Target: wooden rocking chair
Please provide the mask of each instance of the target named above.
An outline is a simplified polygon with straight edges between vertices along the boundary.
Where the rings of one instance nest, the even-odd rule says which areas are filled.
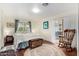
[[[75,33],[75,29],[66,29],[64,32],[64,38],[63,36],[64,42],[64,46],[66,49],[66,51],[72,51],[72,47],[71,46],[74,36]]]
[[[59,37],[61,38],[59,41],[59,47],[65,47],[66,49],[66,51],[72,51],[72,49],[71,45],[74,37],[75,31],[75,29],[68,29],[64,30],[64,37],[63,35]]]

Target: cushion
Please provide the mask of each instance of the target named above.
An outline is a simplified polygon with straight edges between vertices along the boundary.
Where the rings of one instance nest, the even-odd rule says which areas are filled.
[[[29,46],[28,41],[23,41],[25,42],[22,42],[18,44],[18,48],[16,49],[24,49],[28,47]]]

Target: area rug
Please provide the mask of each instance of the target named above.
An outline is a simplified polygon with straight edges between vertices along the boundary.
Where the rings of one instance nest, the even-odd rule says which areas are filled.
[[[24,54],[24,56],[65,56],[64,52],[58,47],[56,45],[52,44],[43,44],[42,46],[32,49],[27,49]]]

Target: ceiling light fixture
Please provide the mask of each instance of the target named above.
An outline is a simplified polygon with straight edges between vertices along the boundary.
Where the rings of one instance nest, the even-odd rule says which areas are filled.
[[[48,3],[42,3],[42,6],[47,7],[48,5]]]
[[[37,13],[41,11],[37,8],[33,8],[32,11],[35,13]]]

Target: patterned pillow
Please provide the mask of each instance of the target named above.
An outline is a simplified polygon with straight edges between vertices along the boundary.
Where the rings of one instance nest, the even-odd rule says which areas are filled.
[[[16,49],[24,49],[28,47],[29,46],[28,41],[24,42],[26,41],[22,42],[18,44],[18,48]]]

